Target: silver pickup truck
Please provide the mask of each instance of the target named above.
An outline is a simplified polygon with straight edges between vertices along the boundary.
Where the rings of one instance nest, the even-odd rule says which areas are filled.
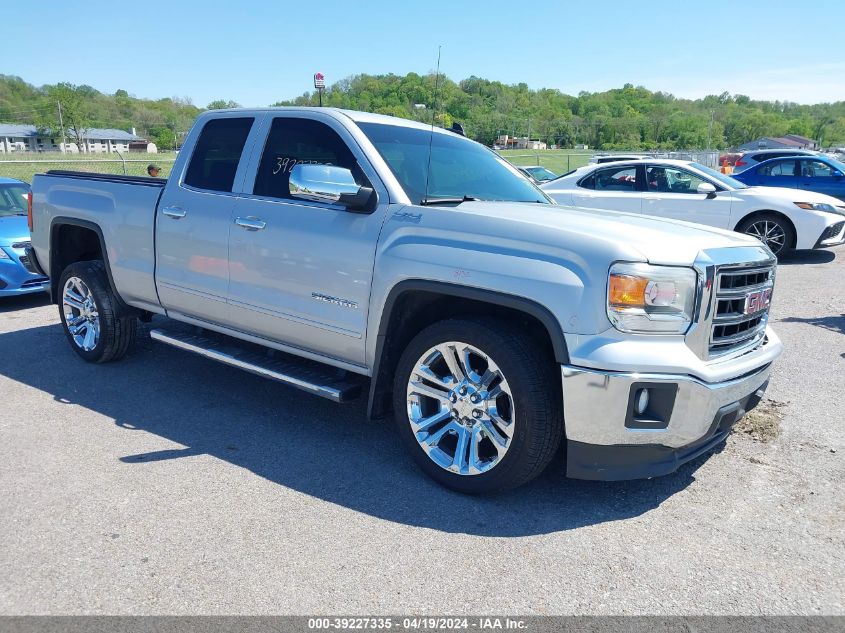
[[[423,470],[442,485],[476,494],[523,484],[540,473],[564,443],[569,477],[592,479],[644,478],[665,474],[723,441],[735,421],[759,402],[782,344],[767,325],[775,272],[775,257],[758,241],[732,232],[618,212],[579,210],[554,204],[517,170],[488,149],[457,134],[397,118],[331,109],[286,108],[210,112],[199,117],[167,180],[60,172],[35,176],[32,195],[30,265],[52,279],[52,291],[70,346],[87,362],[113,361],[126,354],[140,322],[148,322],[152,338],[340,402],[367,390],[372,418],[395,417],[401,438]]]

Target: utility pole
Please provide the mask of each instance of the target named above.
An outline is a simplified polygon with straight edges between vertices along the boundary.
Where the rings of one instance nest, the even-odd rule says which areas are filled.
[[[708,126],[708,137],[707,146],[708,152],[711,148],[712,142],[712,128],[714,120],[714,112],[712,109],[710,112],[710,118]]]
[[[530,145],[531,135],[531,123],[530,114],[528,117],[528,124],[527,139],[529,142]]]
[[[62,153],[65,153],[65,147],[66,141],[63,123],[63,120],[61,106],[61,102],[57,99],[58,114],[62,141],[61,150]]]

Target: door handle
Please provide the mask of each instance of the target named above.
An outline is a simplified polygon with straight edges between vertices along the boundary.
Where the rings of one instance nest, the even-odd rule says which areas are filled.
[[[252,217],[236,217],[235,224],[247,230],[252,231],[257,231],[262,230],[266,227],[266,222],[262,220]]]
[[[180,207],[176,206],[167,206],[162,209],[162,213],[167,216],[174,219],[180,219],[186,217],[186,211]]]

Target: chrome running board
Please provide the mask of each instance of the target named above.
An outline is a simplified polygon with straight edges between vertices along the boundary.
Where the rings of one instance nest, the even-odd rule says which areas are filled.
[[[337,402],[343,402],[354,398],[359,395],[364,378],[343,370],[226,336],[176,322],[164,324],[150,331],[151,338],[168,345],[198,354],[205,357]]]

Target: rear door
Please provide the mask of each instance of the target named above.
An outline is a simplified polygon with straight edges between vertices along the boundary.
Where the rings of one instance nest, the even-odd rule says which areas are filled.
[[[331,117],[317,113],[307,114],[292,112],[269,115],[263,125],[269,129],[264,142],[256,146],[243,195],[233,209],[229,242],[230,278],[229,300],[232,317],[239,329],[292,346],[363,366],[367,315],[377,240],[388,206],[388,194],[349,131]],[[354,213],[337,204],[292,199],[289,189],[290,170],[298,163],[333,165],[350,169],[359,185],[372,187],[379,193],[379,207],[372,213]]]
[[[574,205],[582,207],[614,210],[639,213],[642,206],[642,190],[643,172],[642,165],[616,165],[597,169],[579,181],[577,186],[572,193]]]
[[[798,187],[798,180],[797,175],[801,173],[798,168],[796,159],[792,158],[788,158],[779,160],[768,162],[754,169],[756,185],[792,188]]]
[[[719,185],[689,170],[672,165],[649,164],[646,168],[646,178],[647,190],[643,197],[642,212],[645,214],[681,220],[722,228],[730,228],[730,218],[732,199],[731,193],[725,190]],[[706,182],[716,186],[717,191],[709,196],[697,191],[698,185]]]
[[[229,279],[228,253],[232,211],[243,180],[247,162],[241,160],[255,118],[231,113],[208,120],[202,128],[184,172],[172,175],[159,204],[156,220],[156,284],[161,303],[168,311],[218,323],[225,323],[228,317],[227,296]]]

